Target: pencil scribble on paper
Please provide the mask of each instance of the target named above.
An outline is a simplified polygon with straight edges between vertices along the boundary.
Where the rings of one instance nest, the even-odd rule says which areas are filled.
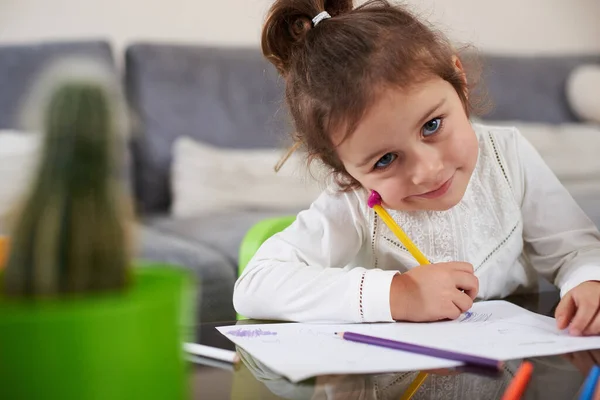
[[[245,329],[239,328],[239,329],[228,331],[227,334],[238,337],[244,337],[251,338],[256,337],[273,336],[277,335],[277,332],[267,331],[260,329]]]
[[[490,313],[481,313],[469,311],[466,311],[460,318],[458,322],[485,322],[489,320],[489,318],[493,315]]]

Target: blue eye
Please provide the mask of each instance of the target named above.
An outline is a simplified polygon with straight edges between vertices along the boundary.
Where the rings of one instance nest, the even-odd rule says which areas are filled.
[[[392,153],[386,153],[384,156],[379,159],[375,165],[375,169],[381,169],[386,167],[390,165],[397,157],[398,156]]]
[[[425,138],[434,134],[439,130],[441,126],[442,120],[441,118],[435,118],[423,124],[422,133]]]

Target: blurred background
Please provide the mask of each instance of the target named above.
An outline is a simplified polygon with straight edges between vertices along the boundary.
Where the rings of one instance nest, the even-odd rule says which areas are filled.
[[[20,109],[32,83],[49,62],[65,56],[88,56],[109,67],[122,85],[132,117],[129,145],[123,151],[127,159],[126,182],[137,205],[138,257],[166,262],[195,271],[200,283],[199,318],[204,321],[230,320],[236,318],[231,302],[233,285],[243,264],[241,247],[251,227],[268,218],[292,216],[310,204],[320,191],[320,184],[306,177],[302,156],[297,153],[277,175],[272,168],[284,153],[292,127],[283,104],[283,82],[263,58],[258,47],[261,26],[271,0],[240,0],[218,1],[187,0],[1,0],[0,5],[0,216],[6,214],[23,189],[32,168],[40,139],[32,132],[27,132],[19,120]],[[411,0],[405,4],[461,44],[472,44],[481,51],[486,85],[494,107],[488,115],[474,116],[490,123],[516,125],[535,146],[589,216],[600,225],[600,104],[600,0],[516,0],[494,1],[470,0]]]
[[[107,37],[120,51],[129,41],[143,39],[167,41],[180,41],[228,46],[256,46],[259,42],[260,27],[266,11],[272,2],[268,0],[231,0],[227,1],[163,0],[52,0],[3,0],[0,4],[0,42],[10,42],[43,39],[88,38]],[[462,0],[412,0],[404,2],[436,25],[440,26],[456,40],[469,42],[488,52],[505,54],[558,53],[596,53],[600,51],[600,2],[596,0],[516,0],[494,1]]]

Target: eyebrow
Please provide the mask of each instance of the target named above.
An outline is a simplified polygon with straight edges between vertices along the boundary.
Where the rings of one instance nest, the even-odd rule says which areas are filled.
[[[358,168],[362,168],[371,163],[373,159],[374,159],[385,150],[379,150],[378,148],[378,150],[371,153],[356,164],[354,165]]]
[[[415,128],[419,128],[432,117],[435,112],[444,105],[448,98],[444,97],[428,110],[418,122]]]
[[[417,124],[414,129],[420,128],[424,123],[428,121],[435,112],[444,105],[447,99],[448,98],[444,97],[434,105],[425,113],[424,113],[422,118],[418,120]],[[384,149],[379,149],[371,153],[355,165],[358,168],[362,168],[366,165],[372,162],[372,160],[384,151]]]

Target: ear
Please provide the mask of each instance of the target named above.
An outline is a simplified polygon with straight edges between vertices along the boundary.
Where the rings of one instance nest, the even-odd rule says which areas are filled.
[[[462,77],[466,86],[467,83],[466,74],[461,61],[460,59],[457,55],[453,55],[452,58],[453,63],[456,70]]]
[[[468,84],[465,70],[460,59],[457,55],[453,55],[452,58],[453,63],[456,71],[457,72],[459,73],[464,83],[466,89],[468,86]],[[468,99],[468,93],[469,92],[465,93],[465,94]]]

